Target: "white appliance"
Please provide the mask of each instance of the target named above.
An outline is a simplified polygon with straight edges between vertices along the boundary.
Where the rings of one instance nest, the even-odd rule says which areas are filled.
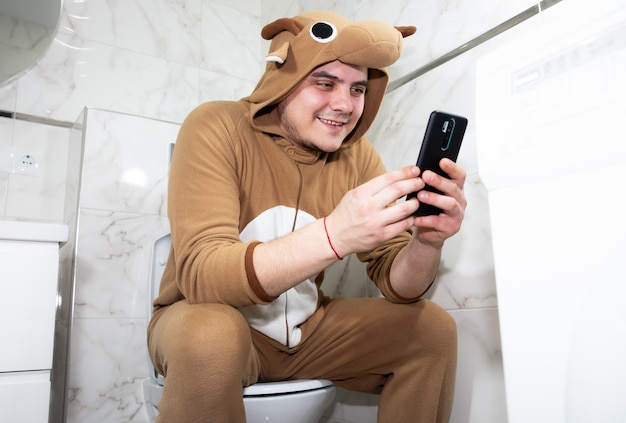
[[[488,189],[508,415],[509,423],[609,423],[626,422],[626,307],[622,304],[626,296],[626,70],[626,4],[621,0],[586,1],[564,0],[513,30],[515,40],[479,59],[477,73],[477,145],[479,174]]]

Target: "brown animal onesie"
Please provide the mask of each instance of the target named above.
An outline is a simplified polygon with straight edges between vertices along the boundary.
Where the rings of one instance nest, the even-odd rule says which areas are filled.
[[[345,193],[386,171],[377,153],[364,135],[379,109],[389,79],[385,68],[399,58],[402,38],[415,32],[413,27],[395,27],[376,21],[353,22],[331,12],[314,12],[273,22],[263,29],[262,37],[272,40],[266,71],[251,95],[237,102],[207,102],[191,112],[181,127],[171,166],[168,209],[172,236],[172,248],[149,327],[149,348],[154,365],[167,377],[158,421],[182,421],[243,422],[242,387],[258,381],[297,378],[329,378],[342,387],[381,394],[379,422],[445,421],[451,404],[456,346],[454,324],[445,312],[429,301],[400,297],[389,284],[389,271],[394,258],[411,236],[409,231],[358,257],[367,263],[367,273],[386,299],[331,300],[320,291],[323,273],[306,280],[277,297],[269,296],[258,282],[252,262],[254,247],[308,225],[333,211]],[[364,112],[356,127],[337,152],[327,153],[301,148],[289,141],[269,111],[292,91],[314,68],[335,60],[369,68]]]

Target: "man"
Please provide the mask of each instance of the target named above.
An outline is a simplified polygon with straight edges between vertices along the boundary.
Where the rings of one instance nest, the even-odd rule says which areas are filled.
[[[447,422],[454,388],[456,360],[456,333],[453,319],[436,304],[420,298],[435,278],[444,241],[459,230],[465,209],[464,171],[448,159],[440,164],[450,179],[410,166],[387,173],[371,144],[363,137],[378,111],[388,80],[385,68],[399,58],[402,37],[413,34],[414,27],[393,27],[377,21],[353,22],[330,12],[315,12],[273,22],[263,29],[262,36],[272,40],[266,71],[251,96],[236,102],[214,102],[201,105],[188,116],[181,128],[171,168],[169,198],[172,247],[149,328],[149,348],[155,367],[166,376],[159,417],[161,422],[244,422],[242,387],[260,381],[325,378],[344,388],[380,394],[378,422]],[[357,253],[385,298],[329,299],[320,290],[325,267],[351,253]],[[440,216],[411,217],[421,201],[442,208]],[[444,194],[440,195],[421,191],[416,200],[395,202],[407,194],[422,189],[427,182]]]

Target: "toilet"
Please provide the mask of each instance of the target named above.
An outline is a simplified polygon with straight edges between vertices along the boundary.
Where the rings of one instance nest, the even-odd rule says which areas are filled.
[[[243,397],[247,423],[259,423],[263,422],[280,423],[318,423],[324,411],[333,402],[337,388],[328,380],[320,379],[318,380],[296,380],[262,383],[257,383],[244,388]],[[150,264],[150,298],[154,299],[158,293],[159,285],[169,253],[171,241],[171,234],[166,234],[153,241]],[[145,408],[150,422],[155,422],[158,411],[158,404],[161,398],[165,379],[156,371],[148,359],[151,370],[151,377],[143,381],[143,388]],[[150,302],[150,315],[153,310]]]

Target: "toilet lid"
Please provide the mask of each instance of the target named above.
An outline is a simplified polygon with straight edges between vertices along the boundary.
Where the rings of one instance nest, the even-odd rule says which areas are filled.
[[[333,385],[331,381],[322,379],[316,379],[312,380],[294,380],[274,382],[269,382],[257,383],[244,388],[243,395],[246,396],[252,396],[276,394],[290,393],[314,390],[328,387]]]

